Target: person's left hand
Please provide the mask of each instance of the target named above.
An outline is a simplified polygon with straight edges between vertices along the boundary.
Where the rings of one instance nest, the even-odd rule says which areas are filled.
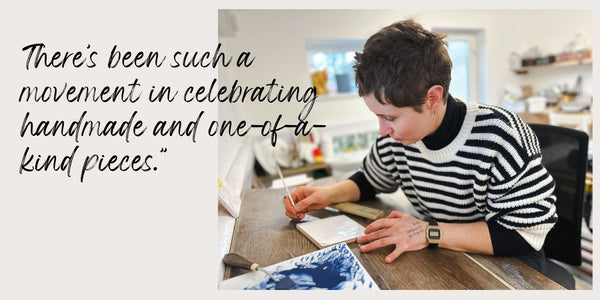
[[[395,250],[385,257],[385,262],[390,263],[403,253],[407,251],[415,251],[427,247],[428,243],[426,236],[428,222],[420,220],[407,213],[396,211],[392,211],[388,217],[376,221],[372,223],[365,228],[365,234],[357,239],[357,243],[367,243],[359,248],[361,252],[368,252],[383,247],[391,245],[395,245]]]

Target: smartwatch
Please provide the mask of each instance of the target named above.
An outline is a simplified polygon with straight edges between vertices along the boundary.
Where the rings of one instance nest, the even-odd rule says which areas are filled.
[[[427,230],[427,238],[429,243],[428,248],[432,248],[433,249],[437,248],[440,242],[442,236],[441,234],[441,230],[436,221],[431,219],[430,218],[429,223]]]

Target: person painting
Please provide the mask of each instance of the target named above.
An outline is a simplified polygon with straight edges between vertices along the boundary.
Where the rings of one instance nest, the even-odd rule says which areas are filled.
[[[545,258],[542,248],[547,234],[557,220],[553,179],[541,163],[541,154],[536,135],[517,115],[498,107],[457,100],[448,93],[452,63],[446,49],[445,35],[428,31],[412,20],[395,23],[380,30],[367,40],[362,53],[357,53],[354,67],[359,94],[379,121],[380,135],[363,161],[360,169],[348,179],[328,187],[298,187],[292,194],[295,207],[285,198],[286,215],[295,220],[303,219],[307,212],[322,209],[334,203],[374,198],[376,193],[389,193],[401,189],[415,208],[426,220],[421,220],[407,213],[395,211],[385,218],[372,222],[357,241],[361,245],[360,251],[367,252],[394,245],[395,249],[384,258],[389,264],[405,252],[438,247],[467,252],[504,256],[515,256],[542,273],[545,271]]]

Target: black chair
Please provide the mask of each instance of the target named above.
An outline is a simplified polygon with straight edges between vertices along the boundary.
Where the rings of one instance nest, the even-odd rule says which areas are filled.
[[[537,135],[542,155],[542,163],[554,179],[556,186],[553,194],[558,198],[556,203],[558,220],[555,226],[548,234],[544,246],[544,250],[547,260],[547,276],[568,289],[575,289],[575,282],[571,272],[547,258],[551,258],[570,265],[578,266],[582,263],[581,250],[581,233],[587,164],[589,139],[587,134],[581,131],[569,128],[550,125],[529,124]]]

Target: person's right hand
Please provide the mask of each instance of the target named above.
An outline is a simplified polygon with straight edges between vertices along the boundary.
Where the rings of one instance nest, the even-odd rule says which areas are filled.
[[[298,186],[291,194],[296,206],[292,206],[287,196],[284,199],[285,210],[286,210],[285,214],[292,219],[296,220],[300,220],[304,218],[306,213],[310,211],[320,210],[328,206],[334,202],[337,192],[335,186],[325,187],[318,187]]]

